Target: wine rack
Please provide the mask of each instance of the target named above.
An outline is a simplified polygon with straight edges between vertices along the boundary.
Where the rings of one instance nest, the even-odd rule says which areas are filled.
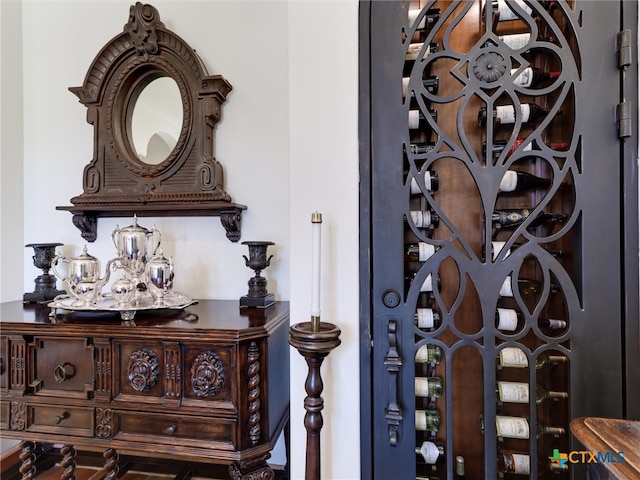
[[[623,4],[580,1],[471,1],[415,0],[406,2],[372,2],[361,14],[369,43],[364,67],[369,74],[361,95],[369,145],[362,156],[362,171],[372,179],[363,196],[370,207],[370,230],[363,259],[363,328],[371,334],[370,379],[363,379],[363,391],[375,392],[369,406],[372,443],[362,449],[371,451],[372,465],[362,464],[367,478],[453,478],[463,461],[466,478],[584,478],[584,466],[551,462],[552,454],[577,448],[568,426],[574,416],[623,416],[622,298],[637,301],[638,291],[626,292],[622,269],[623,218],[621,141],[610,116],[621,96],[620,68],[596,60],[605,55],[616,55],[594,40],[605,24],[616,33]],[[597,78],[612,88],[601,96],[589,79]]]

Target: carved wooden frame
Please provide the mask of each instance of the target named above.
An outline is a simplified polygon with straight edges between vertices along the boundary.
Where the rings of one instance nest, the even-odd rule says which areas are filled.
[[[210,76],[194,50],[178,36],[164,26],[155,7],[138,2],[130,7],[129,19],[122,32],[110,40],[93,60],[82,86],[69,88],[87,108],[87,121],[94,126],[94,157],[83,171],[83,193],[71,199],[72,206],[57,206],[57,210],[67,210],[73,214],[73,222],[85,240],[92,242],[97,238],[97,217],[141,216],[219,216],[230,240],[236,242],[240,239],[240,216],[246,206],[233,203],[225,191],[222,165],[214,157],[214,127],[221,117],[221,107],[233,86],[220,75]],[[146,85],[158,77],[170,77],[178,84],[183,109],[183,123],[176,146],[165,160],[155,166],[139,160],[128,139],[127,129],[135,101]]]

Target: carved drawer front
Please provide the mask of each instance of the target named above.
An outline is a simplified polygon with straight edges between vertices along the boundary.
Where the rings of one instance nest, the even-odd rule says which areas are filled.
[[[115,343],[115,349],[117,357],[118,371],[118,386],[116,400],[123,401],[132,401],[157,404],[164,403],[166,391],[166,377],[176,370],[172,366],[177,363],[179,376],[180,349],[169,345],[166,352],[169,358],[165,358],[165,345],[161,342],[124,341]],[[171,398],[175,397],[179,400],[181,391],[178,389],[177,395],[170,394]]]
[[[238,390],[236,383],[243,383],[238,379],[246,377],[247,373],[241,370],[234,359],[235,345],[223,345],[210,344],[203,346],[184,346],[185,366],[183,405],[200,406],[208,408],[234,409],[234,405],[237,405],[237,400],[233,396],[233,392]]]
[[[93,408],[83,407],[55,406],[37,406],[29,405],[27,408],[27,431],[32,432],[58,434],[72,436],[93,437],[93,422],[94,412]],[[14,418],[10,419],[14,424]]]
[[[29,385],[37,395],[42,395],[81,398],[88,398],[94,387],[94,373],[93,346],[85,339],[76,339],[35,337],[29,348]]]
[[[115,417],[118,431],[114,438],[119,440],[140,441],[152,441],[156,443],[175,445],[183,445],[195,447],[212,447],[221,448],[225,444],[231,444],[234,421],[230,419],[222,419],[205,417],[137,412],[116,412]]]

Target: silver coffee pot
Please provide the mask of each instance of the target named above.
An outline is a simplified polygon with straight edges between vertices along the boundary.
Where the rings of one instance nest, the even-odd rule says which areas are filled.
[[[137,224],[137,216],[134,215],[133,222],[131,226],[120,228],[117,225],[112,234],[112,241],[124,268],[131,278],[140,283],[145,272],[145,266],[149,257],[154,254],[160,245],[161,241],[161,235],[154,225],[151,231]]]

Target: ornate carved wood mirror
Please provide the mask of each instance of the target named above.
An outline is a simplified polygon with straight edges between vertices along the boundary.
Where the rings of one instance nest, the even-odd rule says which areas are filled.
[[[129,19],[123,30],[105,45],[92,62],[82,86],[69,88],[87,108],[87,121],[94,126],[94,158],[83,170],[83,193],[71,199],[72,206],[58,206],[57,209],[73,212],[73,222],[87,241],[92,242],[97,238],[97,217],[136,216],[219,216],[230,240],[239,241],[241,212],[246,206],[233,203],[224,189],[222,165],[214,158],[214,127],[221,117],[221,107],[232,88],[229,82],[220,75],[210,76],[194,50],[161,22],[157,8],[139,2],[130,7]]]

